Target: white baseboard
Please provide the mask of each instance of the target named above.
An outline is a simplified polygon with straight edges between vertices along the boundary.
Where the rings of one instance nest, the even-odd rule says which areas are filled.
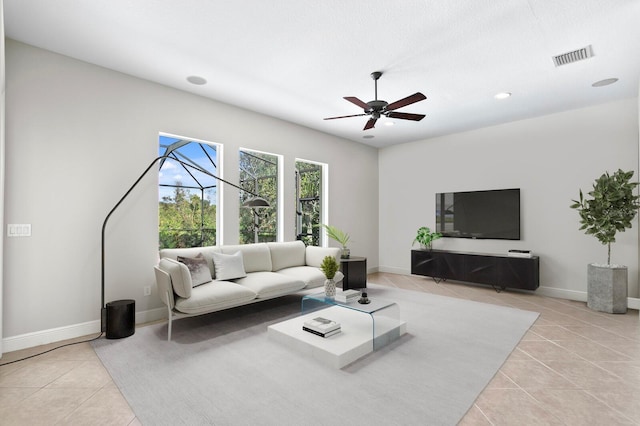
[[[570,290],[554,288],[550,287],[544,287],[542,286],[537,289],[536,293],[545,296],[564,299],[576,301],[587,302],[587,292]],[[640,310],[640,298],[627,297],[627,306],[629,309]]]
[[[101,324],[99,320],[89,322],[40,331],[9,337],[3,338],[3,350],[5,353],[38,346],[74,338],[100,333]]]
[[[145,311],[136,312],[136,324],[143,324],[164,319],[167,319],[167,309],[165,305],[163,307]]]
[[[390,273],[398,274],[403,275],[411,275],[409,270],[401,268],[383,266],[379,266],[378,268],[379,272]]]
[[[557,298],[578,301],[587,302],[587,293],[583,291],[579,291],[562,289],[544,286],[540,286],[534,293],[544,296]]]
[[[52,343],[100,333],[101,325],[99,320],[84,323],[55,328],[21,335],[3,338],[2,343],[2,351],[6,353]],[[167,313],[166,308],[158,308],[146,311],[136,312],[136,324],[142,324],[167,318]]]

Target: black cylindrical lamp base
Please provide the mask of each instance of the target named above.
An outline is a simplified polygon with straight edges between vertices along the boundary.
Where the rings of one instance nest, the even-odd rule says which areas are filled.
[[[127,337],[133,335],[135,331],[135,300],[117,300],[106,304],[106,339],[117,339]]]

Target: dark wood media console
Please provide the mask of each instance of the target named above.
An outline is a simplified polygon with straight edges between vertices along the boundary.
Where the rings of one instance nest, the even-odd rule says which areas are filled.
[[[431,277],[437,282],[448,279],[460,281],[491,285],[498,291],[510,288],[533,290],[539,288],[539,259],[536,255],[529,258],[504,255],[492,255],[476,253],[456,252],[440,250],[411,250],[411,274]]]

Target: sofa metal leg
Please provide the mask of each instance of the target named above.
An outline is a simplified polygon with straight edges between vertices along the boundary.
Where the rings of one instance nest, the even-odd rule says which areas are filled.
[[[168,311],[168,336],[167,340],[170,341],[171,341],[172,328],[172,314],[171,310],[167,305]]]

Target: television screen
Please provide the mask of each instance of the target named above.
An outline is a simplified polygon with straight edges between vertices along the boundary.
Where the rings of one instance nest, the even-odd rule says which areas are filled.
[[[436,231],[447,237],[453,237],[483,239],[497,239],[520,240],[520,189],[504,189],[498,190],[440,193],[436,194]]]

